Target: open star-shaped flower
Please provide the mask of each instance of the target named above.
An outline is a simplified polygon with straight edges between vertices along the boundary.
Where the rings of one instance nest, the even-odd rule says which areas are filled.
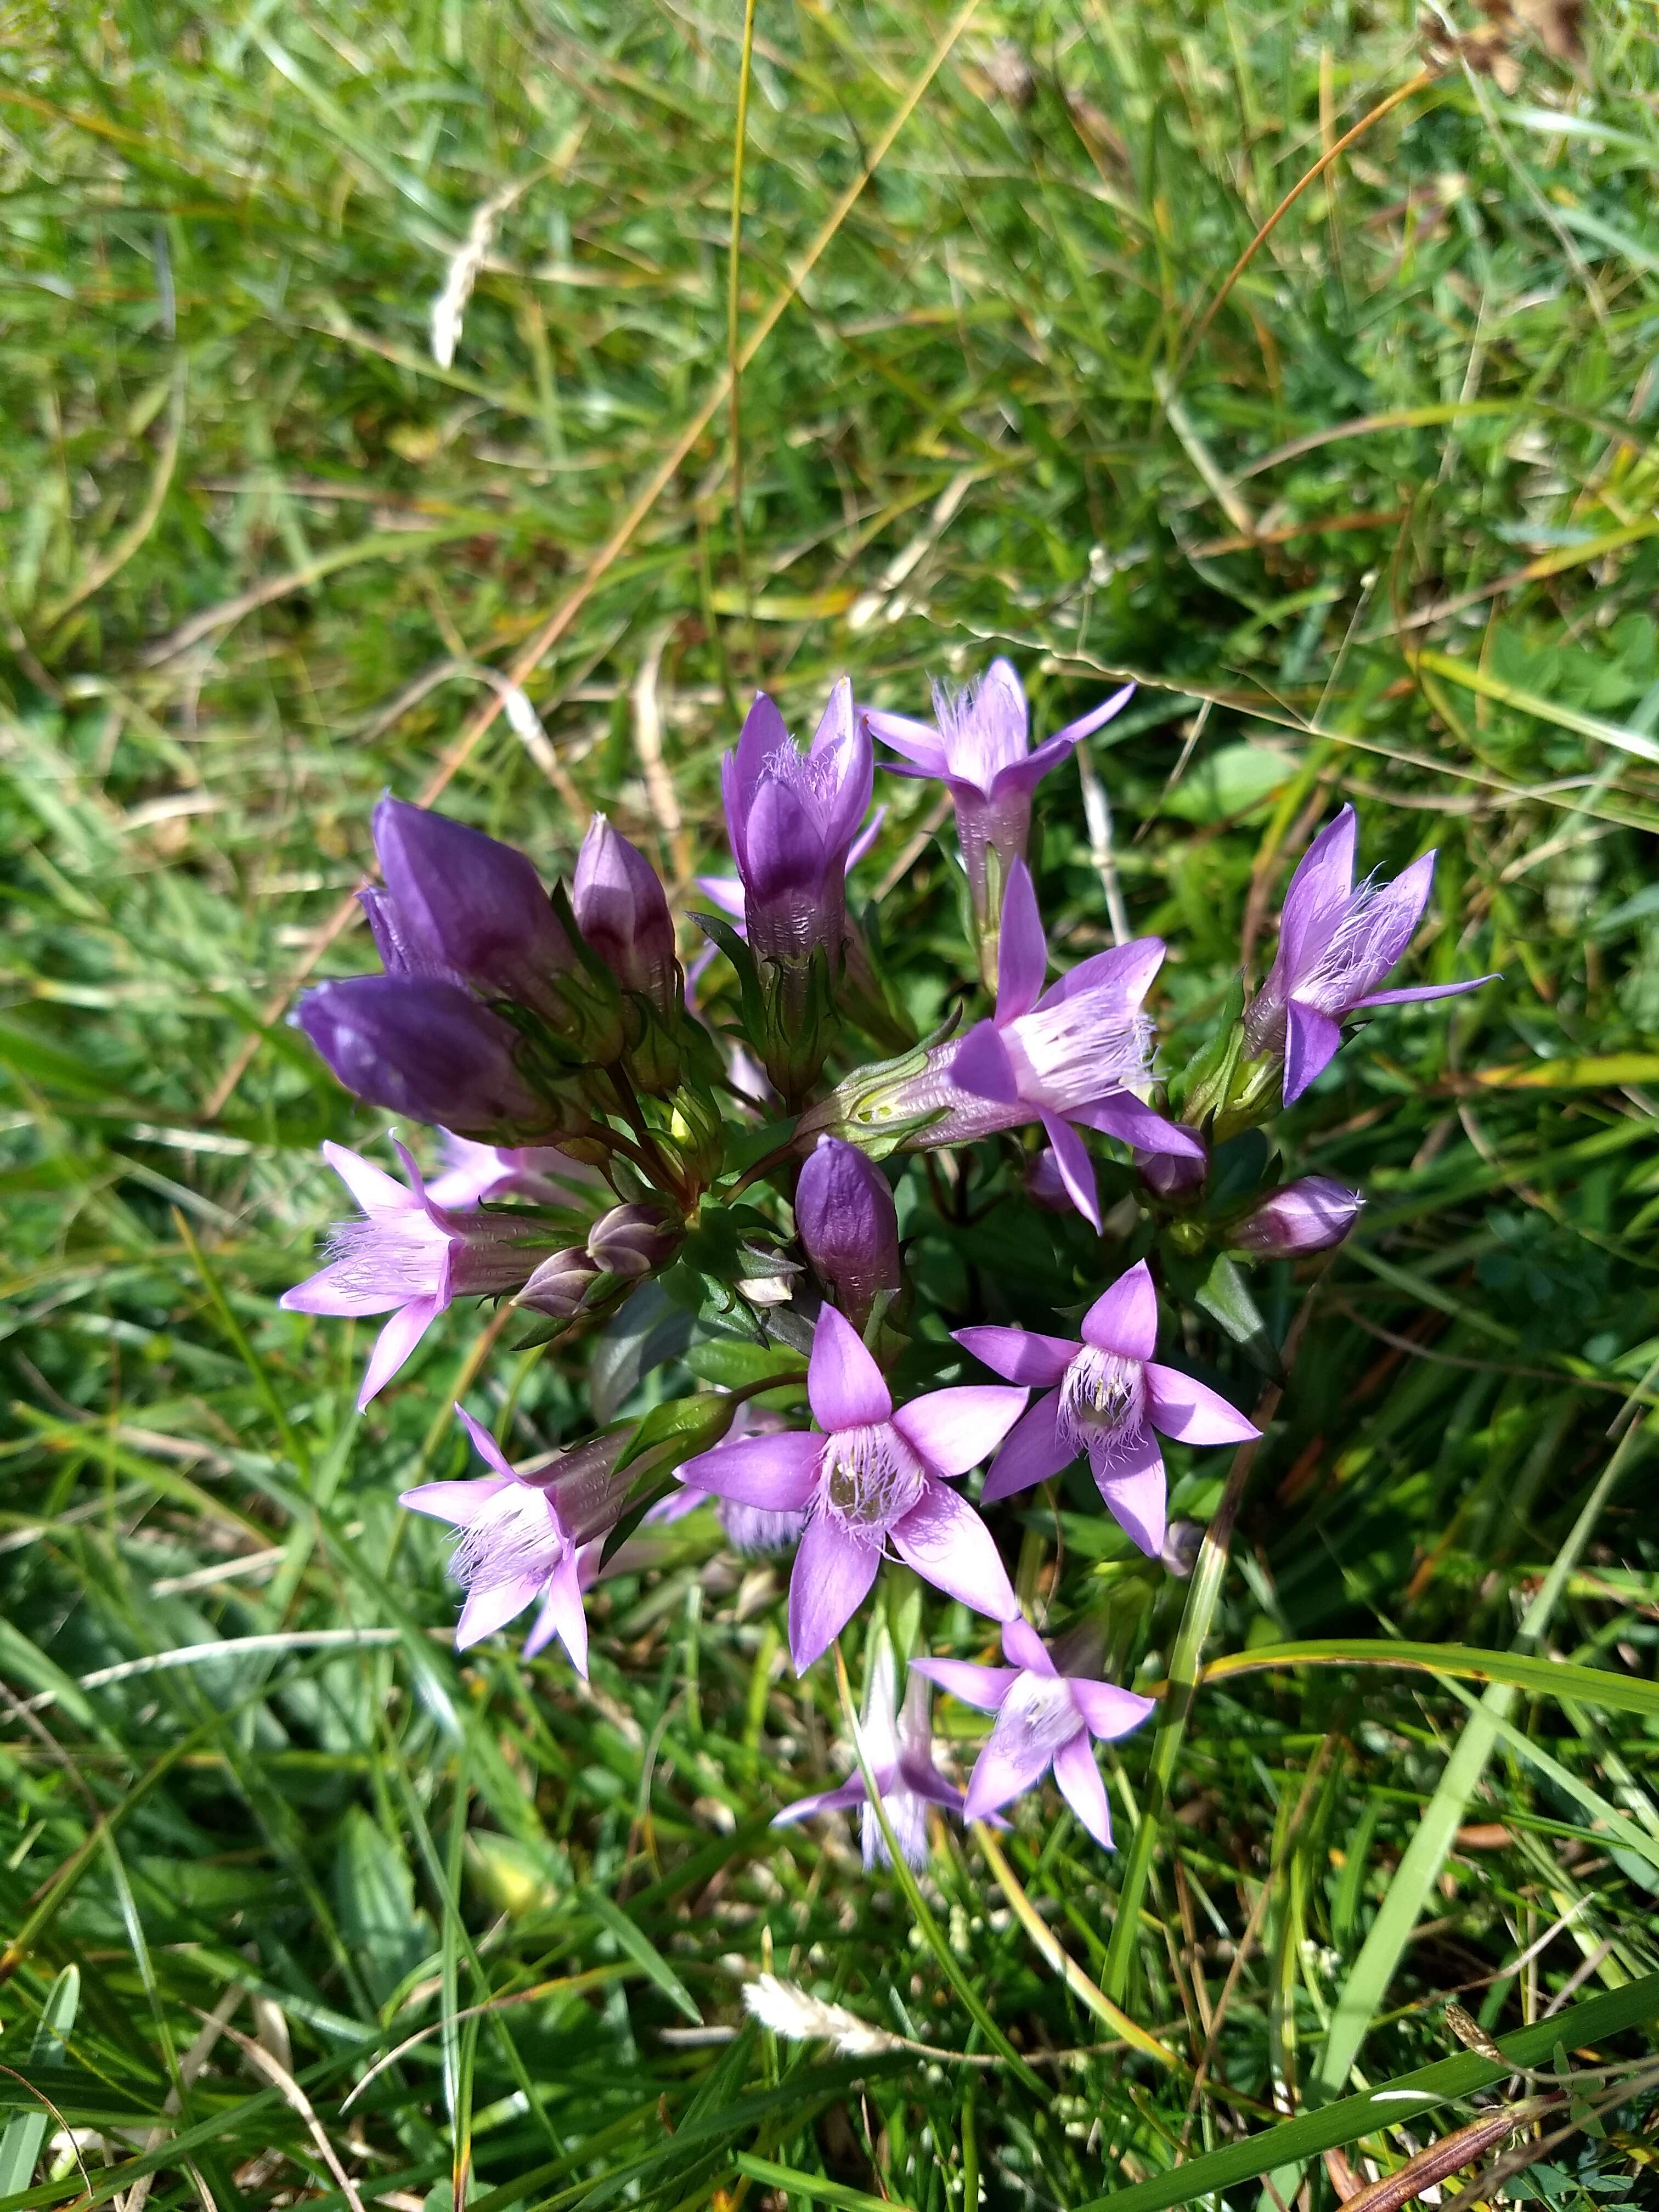
[[[406,1509],[450,1523],[459,1533],[451,1566],[468,1594],[457,1625],[456,1648],[464,1650],[507,1623],[538,1598],[542,1608],[523,1646],[525,1657],[532,1657],[556,1635],[580,1674],[587,1676],[587,1632],[580,1592],[580,1553],[585,1532],[571,1524],[550,1482],[532,1482],[517,1474],[489,1431],[458,1405],[456,1412],[492,1473],[481,1478],[421,1484],[399,1494]]]
[[[939,1773],[933,1762],[927,1683],[913,1665],[902,1707],[896,1702],[896,1667],[890,1645],[884,1634],[877,1647],[861,1733],[864,1754],[902,1856],[911,1867],[921,1868],[927,1857],[927,1810],[930,1803],[961,1815],[964,1794]],[[866,1869],[891,1862],[860,1770],[857,1765],[842,1785],[796,1800],[775,1816],[772,1826],[789,1825],[823,1813],[860,1808],[862,1853]]]
[[[1310,844],[1295,872],[1283,903],[1279,945],[1272,969],[1245,1013],[1246,1051],[1255,1060],[1273,1053],[1284,1057],[1284,1103],[1293,1104],[1335,1054],[1341,1042],[1341,1022],[1352,1012],[1383,1006],[1463,994],[1498,978],[1492,975],[1452,983],[1381,990],[1376,988],[1400,961],[1417,929],[1432,885],[1436,854],[1428,852],[1389,883],[1372,878],[1353,884],[1358,823],[1352,805],[1346,805]]]
[[[725,1443],[684,1463],[680,1480],[739,1504],[809,1514],[791,1579],[789,1639],[798,1674],[819,1657],[863,1601],[889,1549],[925,1579],[993,1619],[1007,1619],[1016,1610],[1012,1590],[994,1543],[978,1513],[947,1486],[994,1451],[1024,1407],[1027,1390],[973,1386],[933,1392],[897,1409],[877,1362],[842,1315],[826,1304],[817,1323],[808,1374],[808,1402],[823,1434],[794,1431]]]
[[[1044,1392],[1011,1433],[988,1478],[982,1497],[987,1503],[1017,1493],[1058,1473],[1079,1455],[1086,1455],[1105,1504],[1136,1545],[1149,1556],[1158,1557],[1165,1534],[1167,1480],[1155,1431],[1197,1446],[1243,1441],[1260,1434],[1253,1424],[1212,1390],[1178,1370],[1153,1362],[1158,1326],[1157,1297],[1149,1269],[1142,1261],[1111,1285],[1085,1316],[1080,1341],[1002,1327],[978,1326],[956,1332],[956,1340],[995,1372]]]
[[[1057,1785],[1085,1830],[1105,1849],[1113,1844],[1109,1805],[1090,1739],[1118,1740],[1139,1727],[1153,1710],[1153,1700],[1095,1678],[1062,1672],[1035,1631],[1021,1616],[1005,1622],[1001,1639],[1009,1666],[993,1668],[951,1660],[919,1658],[911,1666],[964,1702],[997,1713],[997,1721],[970,1777],[964,1809],[967,1820],[983,1820],[1030,1789],[1052,1768]]]

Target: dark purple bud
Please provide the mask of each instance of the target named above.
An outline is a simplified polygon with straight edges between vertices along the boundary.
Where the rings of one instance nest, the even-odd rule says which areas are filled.
[[[580,848],[572,889],[573,909],[584,939],[624,988],[641,993],[665,1015],[678,1012],[683,990],[675,956],[674,928],[663,887],[648,860],[600,813],[595,815]]]
[[[558,1020],[563,1011],[552,987],[575,964],[575,952],[530,860],[521,852],[442,815],[385,796],[374,808],[374,833],[391,910],[370,915],[379,942],[385,930],[407,966],[417,963],[424,971],[453,971],[486,996],[511,998]]]
[[[304,994],[294,1018],[341,1082],[363,1099],[402,1115],[480,1139],[512,1142],[547,1131],[556,1117],[518,1071],[514,1030],[455,983],[389,975],[327,982]]]
[[[812,1268],[836,1304],[861,1331],[880,1292],[897,1293],[901,1282],[897,1220],[893,1194],[880,1169],[855,1146],[824,1135],[805,1163],[799,1176],[794,1204],[797,1227]]]
[[[1348,1234],[1365,1202],[1360,1194],[1327,1176],[1312,1176],[1297,1179],[1273,1192],[1234,1227],[1231,1241],[1240,1249],[1261,1258],[1285,1258],[1322,1251],[1340,1243]]]
[[[612,1209],[599,1218],[588,1234],[587,1255],[604,1271],[624,1278],[640,1277],[653,1273],[667,1261],[681,1239],[662,1209],[648,1204],[626,1204]]]
[[[370,885],[357,892],[386,975],[441,980],[464,985],[465,979],[455,969],[436,957],[422,944],[408,937],[398,905],[384,889]]]
[[[1075,1204],[1060,1172],[1058,1158],[1052,1146],[1046,1146],[1029,1162],[1024,1173],[1024,1184],[1027,1194],[1040,1208],[1057,1214],[1075,1212]]]
[[[573,1318],[581,1308],[587,1292],[603,1269],[582,1248],[567,1248],[551,1255],[533,1272],[514,1303],[558,1319]]]

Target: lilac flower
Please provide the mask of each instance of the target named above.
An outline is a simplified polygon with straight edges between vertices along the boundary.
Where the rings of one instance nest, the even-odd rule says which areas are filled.
[[[1255,1426],[1218,1395],[1177,1370],[1153,1363],[1158,1320],[1156,1295],[1148,1267],[1142,1261],[1110,1285],[1084,1317],[1081,1342],[1003,1327],[972,1327],[955,1333],[956,1340],[995,1373],[1044,1392],[1011,1433],[991,1471],[982,1494],[988,1503],[1015,1494],[1058,1473],[1079,1454],[1086,1455],[1104,1503],[1136,1545],[1151,1558],[1159,1556],[1165,1532],[1166,1485],[1163,1460],[1153,1431],[1198,1446],[1242,1441],[1259,1435]]]
[[[850,685],[844,677],[835,686],[808,753],[798,750],[771,699],[757,693],[736,747],[722,764],[722,787],[729,840],[744,888],[747,939],[759,958],[792,967],[805,963],[818,945],[826,948],[832,970],[839,966],[844,927],[844,879],[849,854],[871,801],[873,770],[871,741],[854,716]]]
[[[574,1188],[581,1192],[607,1188],[596,1170],[554,1146],[504,1148],[477,1143],[447,1131],[440,1132],[446,1165],[439,1176],[428,1182],[427,1193],[433,1203],[451,1211],[464,1211],[507,1197],[520,1197],[544,1206],[569,1206]]]
[[[1341,1042],[1340,1024],[1350,1013],[1380,1006],[1460,995],[1498,978],[1492,975],[1460,982],[1380,991],[1376,988],[1402,957],[1417,928],[1431,888],[1436,854],[1425,854],[1390,882],[1353,882],[1357,829],[1353,808],[1347,805],[1313,842],[1295,872],[1283,905],[1279,947],[1270,972],[1244,1014],[1246,1057],[1283,1056],[1285,1104],[1293,1104],[1334,1055]]]
[[[1165,1120],[1136,1097],[1133,1087],[1148,1082],[1152,1030],[1141,1004],[1165,953],[1162,939],[1146,938],[1094,955],[1044,990],[1048,951],[1031,881],[1023,860],[1011,866],[1003,910],[996,1013],[956,1043],[935,1049],[919,1073],[872,1088],[855,1076],[802,1122],[803,1133],[838,1112],[854,1132],[878,1133],[883,1124],[926,1115],[935,1117],[904,1143],[910,1150],[969,1142],[1000,1131],[1040,1120],[1070,1199],[1098,1231],[1101,1223],[1092,1163],[1073,1123],[1091,1127],[1143,1150],[1204,1158],[1195,1133]]]
[[[374,836],[386,889],[365,901],[387,973],[436,975],[462,980],[487,997],[515,1000],[558,1020],[562,1010],[550,987],[574,967],[576,954],[529,859],[519,850],[446,817],[385,795],[374,811]]]
[[[927,1860],[927,1807],[933,1803],[961,1815],[964,1795],[939,1773],[933,1762],[927,1683],[914,1666],[911,1669],[902,1710],[897,1706],[895,1660],[890,1640],[884,1632],[874,1653],[860,1735],[865,1760],[875,1782],[896,1840],[908,1865],[920,1869]],[[772,1826],[789,1825],[823,1813],[861,1808],[862,1858],[866,1869],[892,1863],[861,1772],[857,1765],[842,1785],[796,1800],[775,1816]]]
[[[799,1674],[819,1657],[866,1596],[888,1547],[926,1580],[991,1617],[1006,1619],[1015,1608],[1012,1589],[994,1544],[980,1516],[941,1479],[964,1474],[1000,1443],[1024,1407],[1027,1392],[992,1388],[948,1389],[926,1395],[896,1411],[881,1370],[848,1321],[827,1305],[818,1317],[808,1372],[808,1401],[823,1434],[793,1432],[727,1443],[684,1463],[679,1479],[738,1503],[809,1514],[791,1583],[789,1623],[792,1653]]]
[[[903,765],[883,763],[896,775],[937,778],[945,782],[954,803],[958,836],[970,888],[982,972],[988,986],[996,972],[999,923],[1006,884],[1014,864],[1027,854],[1033,793],[1042,777],[1068,757],[1076,744],[1115,716],[1132,696],[1135,686],[1127,685],[1031,751],[1027,704],[1019,677],[1006,659],[998,659],[977,684],[955,694],[936,684],[933,696],[936,726],[877,709],[866,710],[863,719],[872,732],[903,757]]]
[[[304,994],[293,1018],[342,1084],[362,1098],[396,1113],[483,1138],[533,1134],[550,1128],[556,1115],[520,1073],[514,1057],[520,1042],[513,1029],[457,983],[430,977],[387,974],[327,982]]]
[[[1312,1176],[1296,1179],[1273,1192],[1233,1227],[1230,1240],[1238,1249],[1261,1258],[1289,1258],[1330,1249],[1345,1240],[1365,1203],[1361,1194],[1328,1176]]]
[[[794,1200],[796,1224],[808,1258],[821,1283],[857,1329],[863,1329],[878,1295],[897,1293],[901,1281],[897,1219],[891,1188],[878,1167],[854,1146],[824,1135],[802,1168]]]
[[[1090,1740],[1115,1741],[1139,1728],[1153,1710],[1155,1701],[1092,1677],[1061,1672],[1036,1632],[1021,1616],[1005,1622],[1001,1640],[1011,1665],[997,1668],[948,1660],[918,1658],[912,1667],[963,1701],[999,1716],[970,1778],[964,1810],[967,1820],[982,1820],[1034,1786],[1051,1767],[1057,1784],[1080,1823],[1103,1848],[1111,1848],[1112,1832],[1107,1797]]]
[[[623,988],[641,993],[665,1016],[677,1012],[682,992],[675,952],[674,927],[662,885],[647,857],[612,827],[603,812],[595,814],[580,848],[572,888],[573,910],[585,941],[600,957]]]
[[[742,878],[735,874],[700,876],[695,879],[697,887],[718,912],[731,921],[738,938],[747,939],[746,898]],[[848,849],[843,881],[874,845],[888,811],[885,805],[877,807]],[[720,949],[711,939],[694,957],[686,971],[686,1003],[694,1006],[696,986]],[[846,925],[849,936],[854,926]]]
[[[409,1150],[393,1139],[410,1187],[344,1146],[325,1142],[321,1151],[362,1208],[365,1219],[336,1224],[330,1233],[327,1264],[280,1300],[287,1310],[337,1316],[392,1315],[377,1340],[364,1376],[357,1405],[362,1408],[408,1361],[432,1322],[459,1297],[496,1295],[520,1288],[554,1241],[535,1216],[488,1212],[452,1213],[434,1202]]]
[[[587,1630],[580,1595],[583,1549],[613,1521],[632,1477],[613,1474],[623,1437],[601,1437],[561,1455],[533,1481],[516,1474],[488,1431],[457,1404],[456,1412],[492,1473],[484,1478],[423,1484],[400,1493],[399,1503],[410,1510],[453,1524],[459,1533],[451,1566],[468,1592],[456,1629],[456,1649],[465,1650],[509,1622],[538,1597],[542,1608],[522,1649],[532,1658],[557,1635],[580,1675],[587,1674]]]

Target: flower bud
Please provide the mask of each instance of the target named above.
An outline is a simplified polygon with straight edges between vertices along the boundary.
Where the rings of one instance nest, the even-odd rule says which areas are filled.
[[[626,1204],[613,1208],[600,1218],[589,1232],[586,1249],[589,1258],[604,1271],[626,1279],[649,1274],[663,1265],[680,1243],[679,1234],[661,1208],[649,1204]]]
[[[536,1269],[514,1303],[560,1320],[573,1318],[581,1308],[588,1291],[603,1269],[582,1248],[568,1248],[554,1253]]]
[[[1208,1171],[1208,1160],[1187,1154],[1170,1152],[1137,1152],[1136,1164],[1142,1182],[1155,1196],[1165,1199],[1193,1194],[1203,1184]]]
[[[442,815],[385,796],[374,809],[374,833],[386,890],[369,910],[379,942],[395,941],[404,961],[453,972],[485,996],[514,999],[559,1022],[562,1005],[552,986],[575,965],[575,952],[529,859],[516,849]]]
[[[663,888],[649,860],[600,813],[595,815],[582,844],[571,889],[575,920],[588,946],[599,956],[624,989],[641,993],[665,1017],[678,1014],[681,996],[672,922]]]
[[[902,1284],[896,1214],[892,1192],[879,1169],[856,1146],[824,1135],[801,1170],[794,1202],[796,1224],[811,1267],[834,1302],[860,1332],[879,1293],[896,1293]]]
[[[1325,1250],[1343,1242],[1364,1204],[1362,1195],[1328,1176],[1313,1176],[1298,1178],[1272,1193],[1233,1227],[1231,1241],[1237,1248],[1260,1258],[1285,1258]]]
[[[518,1071],[514,1030],[455,983],[402,975],[363,976],[323,984],[303,995],[294,1018],[341,1082],[357,1096],[394,1112],[475,1137],[511,1142],[548,1131],[556,1116]]]
[[[1045,1146],[1028,1162],[1024,1178],[1026,1193],[1033,1203],[1047,1212],[1060,1214],[1075,1212],[1075,1204],[1061,1175],[1058,1158],[1052,1146]]]

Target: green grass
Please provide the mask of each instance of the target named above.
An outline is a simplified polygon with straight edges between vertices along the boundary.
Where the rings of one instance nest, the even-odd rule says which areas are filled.
[[[1659,1565],[1645,1449],[1659,1356],[1659,68],[1648,11],[1600,0],[1573,65],[1522,41],[1516,83],[1477,76],[1428,40],[1437,70],[1315,183],[1199,320],[1280,199],[1422,63],[1426,41],[1401,6],[761,7],[748,130],[739,319],[742,523],[735,531],[727,369],[727,242],[742,11],[675,1],[426,0],[193,12],[15,4],[0,42],[0,806],[4,807],[4,1491],[0,1504],[0,2202],[1075,2206],[1143,2183],[1137,2203],[1255,2205],[1264,2166],[1335,2203],[1319,2106],[1353,2094],[1348,2157],[1382,2170],[1470,2114],[1359,2094],[1449,2060],[1444,2095],[1467,2097],[1496,2069],[1462,2059],[1441,2000],[1462,2000],[1492,2033],[1534,2024],[1553,2000],[1608,2006],[1581,2032],[1628,2056],[1646,2048],[1659,1965],[1654,1706]],[[581,1418],[581,1361],[492,1349],[458,1311],[399,1389],[352,1413],[366,1333],[276,1308],[333,1206],[323,1138],[374,1133],[278,1018],[301,977],[367,959],[358,933],[325,939],[362,874],[374,796],[447,786],[446,805],[568,866],[588,809],[603,805],[682,879],[719,851],[717,763],[757,681],[798,725],[849,668],[865,696],[915,710],[927,673],[1019,659],[1049,727],[1097,695],[1109,671],[1141,679],[1135,707],[1095,744],[1136,928],[1167,935],[1161,986],[1172,1064],[1201,1040],[1238,965],[1241,929],[1260,952],[1291,857],[1343,797],[1358,806],[1369,857],[1392,871],[1431,843],[1443,853],[1422,977],[1478,957],[1505,981],[1382,1021],[1278,1132],[1297,1164],[1363,1182],[1360,1233],[1320,1276],[1280,1412],[1243,1496],[1236,1533],[1183,1586],[1064,1522],[1067,1559],[1089,1559],[1121,1680],[1195,1681],[1200,1656],[1319,1641],[1340,1663],[1264,1665],[1175,1696],[1110,1772],[1122,1850],[1109,1861],[1048,1800],[1003,1840],[1012,1878],[1079,1972],[1067,1986],[969,1836],[937,1855],[917,1900],[866,1878],[842,1832],[765,1823],[832,1770],[842,1723],[833,1675],[796,1682],[781,1656],[777,1579],[719,1556],[697,1522],[664,1537],[659,1565],[605,1586],[591,1692],[503,1641],[454,1656],[435,1532],[405,1523],[395,1492],[459,1468],[447,1407],[459,1387],[526,1452]],[[930,793],[894,782],[876,865],[888,940],[916,1012],[957,929]],[[763,1969],[898,2036],[966,2055],[848,2058],[744,2025],[739,1990]],[[1056,939],[1073,957],[1107,940],[1103,888],[1073,778],[1051,785],[1040,872]],[[507,186],[453,368],[428,349],[427,315],[475,210]],[[1652,2165],[1640,2100],[1550,2154],[1612,2177]],[[1472,1648],[1492,1669],[1472,1686],[1386,1662],[1389,1641]],[[547,636],[525,686],[540,720],[521,739],[480,665],[498,672]],[[1192,1462],[1178,1507],[1206,1520],[1226,1472]],[[1125,2049],[1099,1992],[1166,2046],[1174,2064]],[[1310,1285],[1271,1279],[1268,1318],[1282,1338]],[[827,238],[823,229],[914,95],[915,110]],[[1018,1294],[1019,1253],[987,1238],[981,1271]],[[1054,1562],[1054,1526],[1033,1511],[1033,1576]]]

